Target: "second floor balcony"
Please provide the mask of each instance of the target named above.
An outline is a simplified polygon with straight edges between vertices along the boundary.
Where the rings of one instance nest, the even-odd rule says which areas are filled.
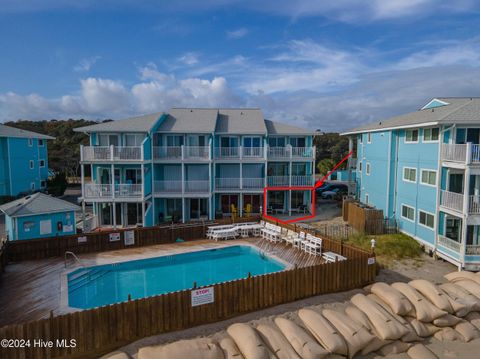
[[[210,193],[210,180],[188,180],[183,182],[180,180],[156,180],[154,183],[154,193],[162,193],[177,194],[179,195],[183,193]]]
[[[114,184],[99,184],[93,182],[89,183],[84,183],[84,197],[87,199],[103,199],[124,198],[122,199],[133,198],[138,199],[142,197],[142,184],[130,184],[126,183]]]
[[[267,153],[268,159],[277,160],[282,160],[297,159],[295,160],[305,159],[307,160],[314,159],[315,155],[315,146],[309,147],[293,147],[288,145],[283,147],[268,147]]]
[[[80,151],[81,157],[81,161],[94,162],[103,162],[101,161],[110,162],[114,161],[119,162],[124,161],[128,162],[137,161],[143,161],[144,158],[143,149],[141,146],[81,146]]]
[[[186,160],[203,161],[207,161],[211,159],[210,154],[210,146],[154,146],[153,149],[153,159],[159,161],[165,160],[168,161]]]
[[[441,144],[441,159],[442,161],[459,163],[464,164],[480,164],[480,144],[466,143],[468,144]]]
[[[294,175],[290,176],[267,176],[267,182],[268,186],[272,187],[293,186],[306,187],[310,187],[314,185],[314,180],[312,175]]]
[[[467,210],[468,214],[473,215],[480,215],[480,195],[466,195],[462,193],[450,192],[452,191],[441,190],[440,197],[440,206],[441,206],[447,209],[455,211],[459,213],[463,213],[465,203],[467,206]],[[467,203],[464,202],[467,201]]]

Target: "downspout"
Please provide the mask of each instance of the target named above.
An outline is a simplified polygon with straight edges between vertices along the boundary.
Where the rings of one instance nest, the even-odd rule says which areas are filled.
[[[389,196],[391,167],[391,145],[392,135],[392,131],[390,131],[388,144],[388,148],[389,152],[388,155],[387,174],[387,180],[386,199],[386,216],[388,219],[389,215]]]
[[[394,165],[396,169],[395,171],[394,178],[394,191],[393,204],[393,208],[392,217],[396,217],[397,201],[397,193],[398,173],[398,158],[399,138],[398,134],[397,132],[395,142],[396,140],[395,147],[395,161]]]

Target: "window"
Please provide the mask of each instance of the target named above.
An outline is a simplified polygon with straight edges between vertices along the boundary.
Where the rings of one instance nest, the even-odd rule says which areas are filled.
[[[28,138],[28,146],[32,147],[33,145],[33,139],[32,138]]]
[[[428,227],[432,229],[434,228],[434,222],[435,217],[433,214],[425,212],[426,211],[419,210],[419,223],[424,226]]]
[[[305,147],[306,145],[306,141],[305,137],[291,137],[290,140],[290,145],[293,147]]]
[[[415,215],[415,209],[406,205],[402,205],[402,217],[408,220],[413,221],[414,221]]]
[[[404,167],[403,176],[403,180],[405,181],[412,182],[416,182],[416,170],[417,169],[413,168]]]
[[[39,147],[43,147],[44,145],[44,140],[43,139],[39,139],[38,141],[38,145]]]
[[[29,162],[29,167],[30,169],[34,169],[34,162],[35,161],[31,160]]]
[[[243,146],[247,148],[257,148],[261,147],[261,141],[260,137],[252,137],[248,136],[243,138]]]
[[[434,186],[436,186],[436,177],[437,173],[436,171],[428,170],[422,170],[421,173],[421,183],[424,184]]]
[[[363,135],[361,133],[358,137],[358,143],[361,144],[362,144],[363,139]]]
[[[31,190],[34,191],[35,189],[35,182],[31,182]]]
[[[366,194],[365,197],[365,203],[368,204],[369,204],[369,194]]]
[[[360,161],[359,164],[359,171],[362,172],[362,161]]]
[[[45,160],[39,160],[39,167],[43,168],[44,166],[45,168]]]
[[[145,136],[141,134],[125,134],[125,146],[130,147],[132,147],[137,146],[137,147],[141,146]]]
[[[25,221],[23,224],[23,231],[26,232],[30,232],[30,230],[34,228],[35,224],[35,222],[31,221]]]
[[[98,145],[101,146],[109,146],[113,145],[114,146],[118,146],[119,144],[119,136],[117,135],[103,134],[99,134],[98,137]]]
[[[371,134],[370,131],[367,135],[367,143],[371,143]]]
[[[40,187],[42,188],[45,188],[46,186],[46,181],[42,180],[40,183]]]
[[[285,137],[269,137],[268,142],[269,140],[269,146],[272,147],[285,147]]]
[[[439,128],[425,128],[423,132],[423,141],[426,142],[435,142],[439,140]]]
[[[369,175],[370,175],[371,166],[369,162],[367,162],[366,165],[366,174]]]
[[[51,220],[44,220],[40,221],[40,234],[42,235],[51,234],[52,232],[52,227]]]
[[[418,142],[418,129],[414,129],[416,130],[406,130],[405,135],[405,142],[410,143],[408,142],[415,143],[413,142]]]

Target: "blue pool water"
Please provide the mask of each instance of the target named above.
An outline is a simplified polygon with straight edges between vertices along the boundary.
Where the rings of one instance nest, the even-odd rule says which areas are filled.
[[[136,299],[186,289],[192,288],[194,282],[201,286],[247,277],[249,273],[256,275],[264,274],[283,270],[285,266],[281,263],[266,256],[262,256],[258,250],[252,247],[239,245],[229,247],[133,261],[113,264],[82,268],[68,274],[68,298],[70,307],[87,309],[119,302],[126,301],[130,293],[132,299]]]

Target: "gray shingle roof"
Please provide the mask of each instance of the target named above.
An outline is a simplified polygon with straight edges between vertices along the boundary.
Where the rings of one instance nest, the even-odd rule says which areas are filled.
[[[265,120],[265,124],[269,135],[290,135],[288,134],[297,135],[313,135],[313,131],[311,131],[298,127],[293,126],[283,123],[269,120]]]
[[[343,135],[366,132],[377,131],[384,129],[413,126],[417,125],[421,126],[432,125],[445,124],[445,125],[458,123],[467,124],[471,122],[479,124],[480,116],[480,98],[437,98],[440,100],[448,103],[448,105],[434,108],[435,109],[421,109],[417,111],[394,117],[378,122],[365,125],[342,133]]]
[[[219,109],[219,114],[215,132],[221,134],[260,134],[264,135],[267,133],[267,129],[265,125],[263,113],[260,109]]]
[[[149,132],[157,122],[163,113],[157,113],[128,118],[127,119],[111,121],[77,128],[74,129],[75,132],[84,132],[88,133],[97,132],[140,132],[142,133]]]
[[[57,198],[39,192],[34,194],[18,199],[0,206],[0,211],[11,217],[49,213],[54,213],[70,211],[81,211],[80,207],[64,200]]]
[[[218,109],[202,108],[173,108],[169,113],[165,120],[160,124],[157,130],[159,132],[184,133],[210,133],[214,132],[217,119]]]
[[[26,138],[32,138],[50,140],[54,140],[55,138],[50,136],[29,131],[8,126],[1,124],[0,125],[0,137],[5,137]]]

